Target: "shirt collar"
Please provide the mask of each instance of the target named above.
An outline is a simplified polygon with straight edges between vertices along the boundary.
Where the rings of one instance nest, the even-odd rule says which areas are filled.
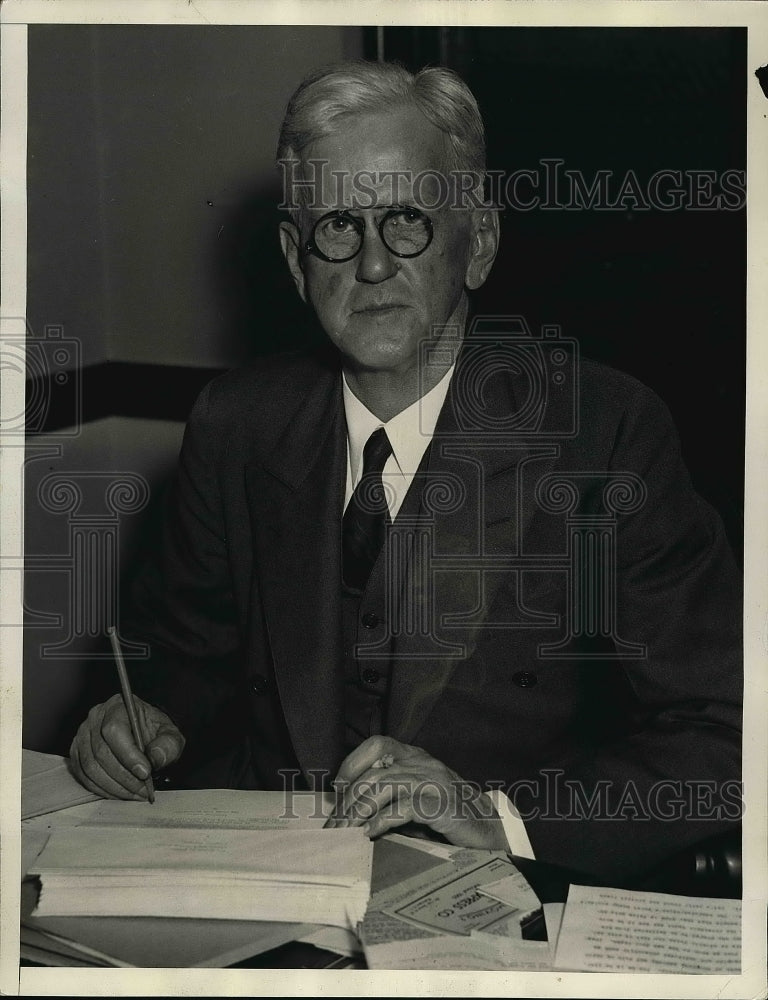
[[[393,456],[400,472],[407,475],[415,472],[434,434],[435,427],[446,396],[455,365],[454,363],[446,372],[440,381],[423,396],[385,423],[373,414],[354,394],[343,375],[343,396],[347,428],[350,469],[353,483],[357,482],[362,469],[362,456],[364,447],[371,434],[379,427],[384,427],[393,450]]]

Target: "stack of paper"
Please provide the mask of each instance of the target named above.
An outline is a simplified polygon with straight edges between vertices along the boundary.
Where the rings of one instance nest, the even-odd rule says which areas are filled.
[[[85,789],[70,772],[64,757],[23,749],[22,754],[22,771],[21,794],[23,820],[53,812],[83,803],[98,800],[99,796]]]
[[[371,898],[361,932],[368,967],[372,969],[523,969],[540,971],[551,967],[552,955],[548,942],[523,940],[523,922],[528,914],[540,907],[539,901],[520,872],[504,854],[453,848],[450,859],[376,892]]]
[[[37,954],[24,956],[42,964],[61,965],[63,956],[82,960],[91,965],[168,968],[222,967],[251,958],[317,930],[317,925],[304,924],[223,920],[148,918],[126,920],[119,917],[31,917],[21,926],[21,944],[24,949],[34,948]]]
[[[86,826],[55,830],[30,872],[39,876],[42,886],[36,916],[160,916],[320,923],[353,929],[364,915],[370,891],[372,844],[360,828],[255,830],[116,826]]]

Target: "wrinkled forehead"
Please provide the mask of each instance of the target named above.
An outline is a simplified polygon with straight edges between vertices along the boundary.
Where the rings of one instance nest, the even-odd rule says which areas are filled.
[[[305,175],[301,200],[303,210],[313,218],[331,211],[347,210],[358,211],[405,206],[413,206],[428,212],[440,210],[450,204],[453,179],[445,171],[429,168],[416,171],[405,169],[391,169],[350,171],[337,169],[315,162],[314,174],[311,170]]]
[[[312,215],[339,209],[366,209],[399,205],[412,205],[426,209],[434,208],[444,197],[450,181],[448,137],[431,123],[415,108],[402,108],[389,113],[348,116],[338,123],[334,133],[317,140],[304,150],[297,172],[301,185],[300,200]]]

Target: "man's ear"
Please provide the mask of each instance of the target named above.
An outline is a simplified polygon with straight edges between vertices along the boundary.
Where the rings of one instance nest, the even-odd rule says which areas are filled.
[[[306,302],[305,277],[301,266],[300,243],[300,233],[296,225],[292,222],[282,221],[279,227],[279,234],[282,253],[287,263],[298,292],[302,299]]]
[[[495,259],[498,248],[500,234],[498,212],[494,209],[477,209],[473,215],[471,244],[465,279],[466,286],[469,290],[478,288],[485,282]]]

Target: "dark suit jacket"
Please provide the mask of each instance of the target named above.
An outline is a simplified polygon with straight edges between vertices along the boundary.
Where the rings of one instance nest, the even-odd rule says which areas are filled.
[[[652,392],[628,376],[584,360],[565,385],[515,362],[485,368],[465,345],[424,467],[441,484],[409,505],[418,518],[402,530],[407,567],[388,597],[380,559],[367,595],[385,622],[399,601],[426,614],[425,627],[400,617],[394,638],[369,637],[393,666],[385,732],[431,753],[470,781],[504,788],[518,804],[537,857],[617,880],[650,868],[669,854],[738,821],[741,700],[739,581],[719,518],[692,490],[667,410]],[[283,788],[281,768],[310,783],[335,774],[344,753],[340,586],[340,529],[345,485],[346,434],[338,360],[323,353],[269,359],[217,379],[202,392],[189,421],[161,547],[139,585],[130,633],[151,643],[152,656],[135,675],[138,692],[167,710],[188,738],[184,758],[199,782]]]

